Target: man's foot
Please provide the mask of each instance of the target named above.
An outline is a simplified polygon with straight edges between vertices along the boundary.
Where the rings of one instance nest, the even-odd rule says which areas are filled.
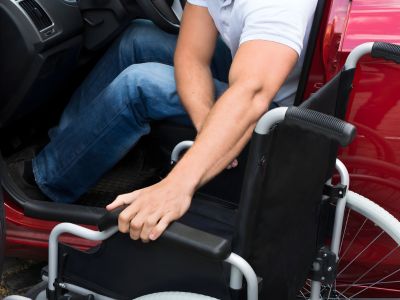
[[[20,160],[15,162],[10,163],[9,166],[10,174],[15,184],[23,191],[25,195],[31,199],[36,200],[49,200],[43,193],[38,186],[36,182],[34,177],[31,159],[26,161]]]
[[[22,176],[25,181],[30,185],[38,187],[34,176],[33,168],[32,164],[32,160],[28,160],[23,162],[24,165],[23,166]]]

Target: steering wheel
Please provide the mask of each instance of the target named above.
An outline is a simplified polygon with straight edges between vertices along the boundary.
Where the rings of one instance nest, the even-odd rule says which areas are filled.
[[[153,21],[156,25],[165,31],[171,33],[178,33],[180,25],[180,19],[179,12],[177,12],[178,8],[181,11],[187,0],[137,0],[137,3],[142,9],[149,19]]]

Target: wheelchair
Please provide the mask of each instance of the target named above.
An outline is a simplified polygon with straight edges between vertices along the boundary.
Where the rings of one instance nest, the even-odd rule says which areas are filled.
[[[181,219],[171,225],[157,241],[145,244],[133,241],[127,235],[117,232],[117,220],[120,209],[105,214],[98,222],[98,231],[68,223],[59,224],[52,231],[49,241],[49,265],[42,272],[43,281],[35,291],[28,292],[29,298],[18,296],[8,296],[6,300],[28,299],[71,300],[88,299],[249,299],[347,299],[334,291],[345,206],[349,207],[370,219],[400,246],[400,222],[384,210],[366,198],[349,191],[349,176],[344,165],[336,159],[339,147],[349,145],[356,134],[356,127],[343,121],[357,63],[362,56],[368,53],[375,57],[399,61],[399,48],[385,43],[368,43],[359,46],[352,51],[342,71],[327,84],[298,107],[272,109],[259,120],[251,140],[240,198],[238,205],[199,193],[195,195],[188,213]],[[104,241],[86,252],[58,242],[59,236],[66,233],[91,240]],[[177,144],[170,160],[174,164],[185,149],[191,146],[192,142],[187,141]],[[309,292],[306,296],[301,290],[308,277],[310,281]],[[339,172],[339,180],[335,184],[332,179],[335,169]],[[334,207],[333,217],[329,217],[329,208]]]

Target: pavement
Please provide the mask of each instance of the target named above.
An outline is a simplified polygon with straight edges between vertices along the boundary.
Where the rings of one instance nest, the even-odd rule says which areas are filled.
[[[2,299],[8,295],[23,295],[31,287],[40,282],[41,278],[40,274],[42,267],[46,265],[46,262],[18,259],[20,258],[6,258],[3,268],[3,273],[0,284],[0,299]]]

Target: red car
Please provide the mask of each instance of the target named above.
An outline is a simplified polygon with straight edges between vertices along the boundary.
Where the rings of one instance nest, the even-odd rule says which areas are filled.
[[[161,176],[168,161],[168,153],[179,140],[191,138],[191,131],[168,124],[155,124],[153,133],[142,141],[133,151],[76,204],[70,205],[53,203],[27,196],[28,193],[15,184],[9,162],[17,160],[19,155],[33,154],[45,143],[47,130],[56,123],[63,107],[73,91],[107,46],[132,19],[147,15],[164,30],[177,31],[178,21],[156,9],[150,16],[144,1],[117,0],[99,1],[79,0],[1,0],[0,7],[0,119],[2,199],[4,203],[0,212],[0,232],[6,243],[0,243],[0,260],[5,255],[23,257],[46,257],[49,233],[57,223],[67,221],[89,225],[104,213],[104,204],[117,194],[150,184]],[[400,67],[394,63],[365,57],[358,68],[346,119],[357,127],[358,135],[354,143],[341,153],[341,158],[351,172],[351,189],[373,200],[400,219],[400,125],[398,116],[400,112],[400,91],[397,80]],[[371,0],[324,0],[317,14],[297,99],[298,104],[320,88],[340,70],[349,52],[359,44],[372,41],[381,41],[400,44],[400,0],[379,1]],[[339,284],[358,283],[351,287],[364,291],[362,295],[400,298],[400,274],[391,272],[400,264],[400,253],[387,241],[376,233],[373,226],[364,226],[363,221],[356,218],[346,222],[344,240],[345,246]],[[239,180],[243,165],[236,170],[220,175],[216,182],[204,189],[219,198],[225,186],[232,186],[232,180]],[[64,241],[79,248],[85,249],[95,244],[72,237],[65,237]],[[362,282],[356,280],[365,270],[369,271]],[[228,199],[234,199],[238,192],[234,189]],[[377,266],[377,255],[384,258]]]

